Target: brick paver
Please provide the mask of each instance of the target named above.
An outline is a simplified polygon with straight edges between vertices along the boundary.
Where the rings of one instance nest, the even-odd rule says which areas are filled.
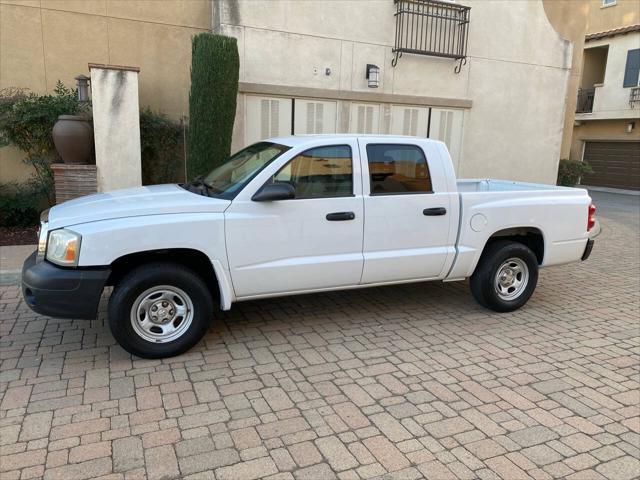
[[[285,298],[236,305],[229,314],[220,315],[203,342],[182,357],[152,361],[133,358],[117,346],[105,325],[104,300],[99,320],[93,322],[52,319],[33,314],[21,300],[17,286],[0,286],[0,479],[28,478],[65,479],[97,478],[124,479],[216,478],[220,479],[429,478],[631,479],[640,477],[640,424],[639,199],[596,194],[603,229],[589,262],[542,270],[537,291],[524,310],[502,315],[482,309],[472,299],[465,284],[421,284]]]

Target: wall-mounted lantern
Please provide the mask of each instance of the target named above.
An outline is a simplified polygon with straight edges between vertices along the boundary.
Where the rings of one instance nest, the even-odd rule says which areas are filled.
[[[627,122],[626,131],[627,133],[631,133],[634,130],[635,126],[635,122],[633,121],[628,123]]]
[[[75,77],[77,90],[77,98],[78,102],[89,102],[89,85],[90,77],[81,74]]]
[[[366,78],[368,81],[368,88],[378,88],[379,82],[380,68],[376,65],[371,64],[367,64],[366,69]]]

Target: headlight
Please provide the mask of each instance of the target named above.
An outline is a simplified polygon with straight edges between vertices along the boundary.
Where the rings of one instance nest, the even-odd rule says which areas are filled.
[[[46,254],[47,260],[62,266],[76,266],[78,262],[81,239],[80,235],[69,230],[63,229],[54,230],[49,233]]]

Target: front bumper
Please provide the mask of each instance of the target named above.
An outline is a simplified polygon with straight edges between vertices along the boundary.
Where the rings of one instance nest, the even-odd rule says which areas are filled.
[[[584,261],[588,259],[592,251],[594,243],[594,239],[588,239],[585,249],[582,256],[581,260]]]
[[[22,271],[22,291],[24,300],[31,309],[37,313],[53,317],[79,319],[95,319],[100,299],[103,289],[111,271],[109,267],[69,268],[61,268],[46,261],[36,262],[37,251],[25,260]]]

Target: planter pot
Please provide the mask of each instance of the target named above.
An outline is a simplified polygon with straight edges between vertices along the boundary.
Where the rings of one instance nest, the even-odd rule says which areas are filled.
[[[92,154],[94,143],[93,130],[86,118],[80,116],[70,115],[61,115],[54,126],[52,133],[55,147],[65,164],[88,164],[92,163]]]

